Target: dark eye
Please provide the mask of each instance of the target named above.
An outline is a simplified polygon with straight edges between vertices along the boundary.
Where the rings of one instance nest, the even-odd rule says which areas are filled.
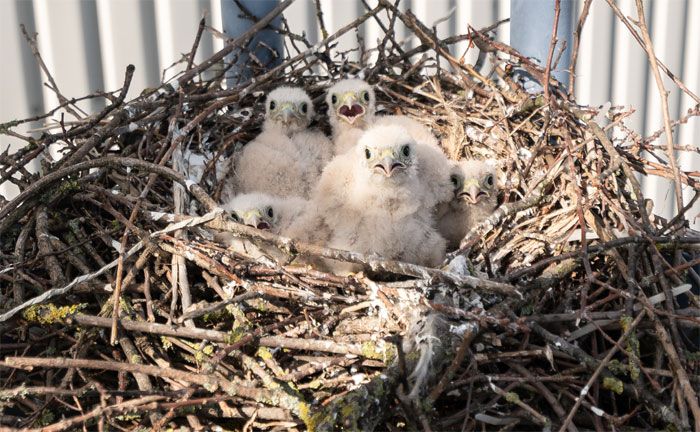
[[[273,214],[273,210],[272,207],[268,207],[267,212],[268,217],[272,218],[274,213]]]
[[[370,159],[371,158],[371,154],[370,150],[366,148],[365,151],[365,155],[366,159]]]
[[[335,105],[338,103],[338,99],[336,95],[334,93],[331,98],[332,104]]]
[[[274,100],[272,101],[270,101],[269,105],[269,109],[272,110],[274,110],[276,106],[276,104]]]
[[[308,104],[306,102],[302,102],[300,106],[300,109],[302,113],[306,114],[308,111]]]
[[[239,215],[234,211],[232,211],[231,214],[232,219],[236,222],[239,223],[241,222],[241,219]]]
[[[366,102],[369,102],[370,98],[369,96],[369,92],[367,91],[363,91],[361,97],[362,95],[362,99]]]
[[[493,175],[490,175],[490,174],[485,177],[484,181],[487,186],[493,186],[494,182],[494,180]]]
[[[450,178],[450,180],[452,184],[454,187],[458,187],[459,185],[460,180],[458,176],[456,175],[451,175]]]
[[[250,111],[246,109],[245,109],[241,111],[240,110],[240,114],[245,117],[251,116],[250,115]]]
[[[403,146],[401,152],[402,150],[402,154],[407,157],[410,156],[410,146],[407,144]]]

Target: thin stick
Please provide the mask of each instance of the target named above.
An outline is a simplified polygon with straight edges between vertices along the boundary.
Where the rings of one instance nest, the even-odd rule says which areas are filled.
[[[643,48],[645,47],[645,43],[641,36],[637,32],[630,21],[622,12],[614,1],[615,0],[606,0],[606,1],[620,21],[626,26],[632,35]],[[678,75],[670,71],[667,66],[657,58],[655,59],[659,66],[674,83],[685,93],[693,99],[696,103],[700,104],[700,97],[687,88],[683,82],[678,79]]]
[[[638,15],[638,23],[644,43],[644,47],[648,57],[661,100],[667,146],[667,153],[674,177],[674,184],[677,206],[677,210],[683,208],[683,200],[680,176],[673,147],[674,140],[669,111],[668,99],[668,95],[659,72],[659,64],[655,55],[653,44],[650,37],[645,18],[644,8],[642,0],[636,0],[636,4]]]
[[[593,384],[604,369],[605,369],[612,358],[617,352],[621,345],[635,329],[645,315],[642,311],[634,320],[625,331],[623,335],[618,340],[616,344],[612,346],[604,358],[600,362],[598,366],[586,384],[581,391],[574,405],[567,416],[559,430],[559,432],[563,432],[567,429],[579,407],[583,399],[587,394]]]
[[[550,99],[550,78],[552,63],[555,47],[558,41],[557,37],[560,12],[560,0],[555,0],[555,10],[553,24],[552,34],[545,67],[543,87],[544,87],[544,94],[545,104],[549,105]]]
[[[576,68],[577,60],[582,31],[589,12],[592,0],[585,0],[573,37],[574,40],[570,66],[569,71],[569,94],[571,98],[575,98]]]

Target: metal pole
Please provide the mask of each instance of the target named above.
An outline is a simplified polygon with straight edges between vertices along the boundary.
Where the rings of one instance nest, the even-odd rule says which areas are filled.
[[[535,59],[544,67],[546,62],[553,29],[555,5],[555,0],[511,0],[510,44],[524,55]],[[554,60],[559,52],[563,42],[566,41],[566,47],[556,68],[552,70],[552,76],[566,87],[569,80],[568,73],[571,57],[571,50],[573,42],[573,29],[574,13],[576,4],[574,0],[561,0],[559,21],[557,29],[557,36],[558,42],[555,52]],[[528,90],[532,92],[542,91],[541,85],[531,82]]]
[[[283,55],[283,42],[281,36],[272,30],[267,29],[257,33],[248,45],[255,57],[265,65],[273,66],[280,63]],[[222,0],[222,16],[224,32],[232,38],[239,36],[249,29],[253,23],[241,9],[234,0]],[[252,71],[247,67],[249,56],[247,52],[235,52],[227,57],[226,62],[235,62],[235,66],[230,69],[226,79],[230,87],[238,82],[247,80],[253,77]],[[258,18],[264,17],[279,4],[278,0],[239,0],[240,5],[249,13]],[[270,23],[276,27],[281,27],[281,20],[279,16]],[[270,50],[274,50],[278,54],[276,59]]]

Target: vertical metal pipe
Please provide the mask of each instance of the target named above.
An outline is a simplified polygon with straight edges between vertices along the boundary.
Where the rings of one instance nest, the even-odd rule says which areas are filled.
[[[511,0],[510,44],[524,55],[538,60],[540,64],[544,67],[547,60],[549,45],[551,40],[555,11],[555,0]],[[565,86],[569,83],[568,70],[571,58],[571,49],[573,42],[573,26],[575,6],[575,0],[561,0],[559,21],[557,29],[557,38],[559,42],[554,54],[553,62],[560,50],[562,41],[566,41],[566,47],[556,68],[552,70],[552,76]]]
[[[276,65],[280,63],[283,55],[283,42],[281,36],[272,30],[267,29],[259,32],[253,37],[249,46],[253,54],[264,64]],[[238,37],[250,28],[253,23],[239,7],[235,0],[223,0],[221,3],[224,32],[232,38]],[[252,78],[252,71],[247,67],[249,58],[248,53],[234,52],[226,58],[227,62],[235,62],[235,66],[230,69],[227,79],[230,86],[238,82]],[[249,13],[258,18],[264,17],[278,4],[278,0],[239,0],[240,5]],[[277,17],[270,24],[277,27],[281,26],[281,18]],[[270,52],[270,48],[277,52],[277,58]]]

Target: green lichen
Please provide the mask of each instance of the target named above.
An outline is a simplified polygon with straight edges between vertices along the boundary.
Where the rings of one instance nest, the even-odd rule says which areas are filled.
[[[391,363],[397,355],[396,348],[393,344],[384,344],[383,348],[378,346],[376,343],[370,341],[364,342],[361,346],[361,355],[369,359],[379,360],[387,364]]]
[[[231,345],[236,343],[248,334],[246,330],[239,327],[234,326],[227,334],[225,339],[225,343]]]
[[[0,390],[0,401],[7,401],[12,400],[16,398],[21,400],[27,396],[27,391],[25,386],[23,382],[16,390]]]
[[[164,336],[161,336],[161,344],[162,346],[166,351],[172,349],[173,345],[170,341],[168,337]]]
[[[79,190],[80,188],[80,184],[75,180],[73,180],[67,179],[60,184],[59,188],[59,192],[61,193],[74,192]]]
[[[219,323],[225,321],[230,321],[233,316],[228,309],[224,308],[219,310],[202,315],[202,320],[207,323],[211,323],[214,324]]]
[[[514,404],[520,401],[519,395],[517,393],[513,392],[507,392],[505,396],[506,401]]]
[[[608,390],[612,391],[619,395],[623,393],[624,385],[622,381],[618,379],[610,377],[603,378],[603,387]]]
[[[53,412],[47,409],[46,409],[41,412],[41,415],[37,418],[36,423],[37,426],[46,426],[53,423],[54,422],[56,418]]]
[[[629,369],[627,365],[623,363],[618,360],[612,360],[608,363],[607,367],[613,374],[618,375],[627,375],[629,371]]]
[[[227,305],[225,309],[226,309],[229,314],[234,318],[234,326],[250,327],[251,325],[250,321],[246,317],[244,311],[240,309],[237,305]]]
[[[638,360],[640,357],[640,346],[639,341],[634,332],[630,332],[629,336],[628,336],[625,350],[628,353],[629,363],[628,367],[631,379],[635,381],[639,379],[641,371]],[[622,328],[623,332],[628,332],[633,321],[632,317],[624,315],[620,319],[620,324]]]
[[[298,414],[299,418],[303,421],[306,426],[308,431],[315,431],[317,423],[314,422],[314,418],[318,416],[311,416],[311,410],[309,406],[306,402],[300,402],[298,408]]]
[[[46,325],[61,323],[81,310],[88,306],[85,304],[78,304],[67,306],[57,306],[51,303],[45,304],[35,305],[25,309],[22,315],[25,320],[32,323],[36,323]]]
[[[264,360],[269,360],[273,359],[273,356],[271,351],[266,347],[259,347],[257,351],[257,356]]]
[[[698,352],[687,352],[686,355],[689,362],[691,362],[700,361],[700,351],[696,351]]]
[[[315,379],[307,384],[306,386],[311,389],[315,390],[320,388],[322,385],[322,381],[318,379]]]
[[[200,345],[202,344],[196,344],[195,348],[194,359],[197,365],[201,365],[206,361],[212,356],[214,352],[214,346],[207,344]]]

